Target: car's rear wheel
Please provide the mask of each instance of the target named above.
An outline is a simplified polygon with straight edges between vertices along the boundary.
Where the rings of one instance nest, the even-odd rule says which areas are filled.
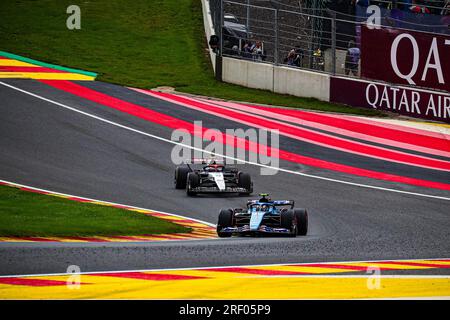
[[[186,191],[188,196],[195,196],[197,193],[191,190],[199,186],[200,179],[198,174],[194,173],[195,172],[190,172],[189,174],[188,172],[187,178]]]
[[[297,233],[297,227],[296,218],[295,214],[293,210],[288,210],[286,211],[282,211],[281,214],[281,226],[282,228],[290,230],[289,234],[287,234],[291,237],[296,237]]]
[[[174,179],[176,189],[182,189],[186,188],[187,178],[187,176],[190,170],[189,169],[187,166],[177,166],[175,170],[175,181]]]
[[[304,236],[307,234],[308,230],[308,215],[306,209],[295,209],[294,212],[296,217],[297,223],[297,231],[298,235]]]
[[[253,191],[253,185],[251,180],[251,176],[249,174],[241,172],[239,172],[238,177],[238,187],[240,188],[244,188],[249,191],[248,192],[244,192],[240,194],[246,195],[250,195]]]
[[[228,227],[232,227],[233,225],[233,210],[231,209],[222,209],[219,214],[218,222],[217,227],[217,233],[219,237],[231,237],[232,233],[225,232],[221,232],[222,229]]]

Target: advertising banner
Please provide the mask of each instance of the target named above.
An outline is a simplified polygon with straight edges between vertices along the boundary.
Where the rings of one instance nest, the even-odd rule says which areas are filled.
[[[369,29],[367,26],[363,26],[361,38],[361,76],[367,79],[380,80],[396,84],[409,85],[447,91],[450,91],[450,36],[399,29],[383,28],[385,27]]]
[[[330,90],[330,101],[336,103],[340,103],[352,106],[370,108],[393,112],[412,117],[446,122],[450,124],[450,95],[449,93],[391,85],[383,83],[336,77],[331,77]]]

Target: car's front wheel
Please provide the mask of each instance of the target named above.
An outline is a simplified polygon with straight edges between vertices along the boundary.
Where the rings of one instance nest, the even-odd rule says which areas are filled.
[[[293,210],[289,210],[285,211],[281,211],[281,226],[282,228],[290,230],[290,231],[288,235],[291,237],[296,237],[297,233],[297,224],[296,217]]]
[[[251,180],[251,176],[249,174],[241,172],[239,172],[238,177],[238,187],[247,189],[248,191],[240,194],[245,195],[250,195],[253,191],[253,184]]]
[[[186,188],[187,178],[187,176],[190,170],[189,169],[187,166],[177,166],[175,170],[175,174],[174,181],[176,190],[177,189],[182,189]]]
[[[228,227],[232,227],[233,225],[233,210],[231,209],[222,209],[219,214],[218,222],[217,227],[217,233],[219,237],[231,237],[232,233],[226,232],[221,232],[222,229]]]
[[[197,193],[191,190],[198,187],[199,185],[200,180],[199,175],[193,172],[189,172],[191,173],[188,173],[187,178],[186,191],[188,196],[195,196]]]
[[[307,209],[295,209],[294,211],[297,221],[297,231],[298,235],[304,236],[307,234],[308,230],[308,214],[306,210]]]

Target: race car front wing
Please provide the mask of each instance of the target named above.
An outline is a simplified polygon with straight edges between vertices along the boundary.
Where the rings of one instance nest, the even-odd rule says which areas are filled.
[[[247,193],[251,191],[249,190],[244,188],[236,187],[227,187],[223,190],[221,190],[217,187],[203,187],[199,186],[201,187],[197,187],[190,189],[192,192],[201,193]]]
[[[278,234],[289,233],[292,231],[291,230],[284,228],[279,228],[271,227],[263,225],[261,226],[256,230],[252,230],[249,225],[244,225],[246,226],[238,227],[228,227],[224,228],[219,232],[230,233],[242,233],[240,234],[247,233],[252,233],[256,232],[263,233],[267,233]]]

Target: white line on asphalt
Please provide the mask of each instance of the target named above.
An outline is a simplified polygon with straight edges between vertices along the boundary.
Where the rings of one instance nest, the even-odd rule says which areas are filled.
[[[338,183],[354,186],[385,191],[417,196],[450,201],[450,197],[446,197],[399,190],[375,186],[351,182],[329,178],[313,175],[281,168],[277,168],[266,165],[248,161],[224,155],[213,153],[218,156],[236,161],[240,161],[248,164],[297,175],[321,180]],[[212,152],[208,151],[164,138],[141,131],[97,116],[77,109],[30,92],[0,81],[0,84],[7,87],[34,97],[47,102],[54,104],[66,109],[82,114],[86,116],[121,128],[127,130],[149,137],[172,144],[177,145],[194,150],[201,151],[205,153],[212,154]]]
[[[319,264],[323,265],[332,264],[330,265],[349,263],[372,263],[376,264],[388,261],[403,262],[425,261],[430,262],[438,260],[446,260],[450,262],[450,258],[434,258],[422,259],[416,258],[418,259],[399,259],[381,260],[359,261],[348,261],[326,262],[315,262],[295,263],[273,264],[242,265],[224,266],[193,267],[179,268],[171,268],[149,269],[127,270],[102,271],[86,272],[80,272],[79,274],[83,275],[83,274],[87,275],[105,273],[112,274],[116,273],[131,272],[148,272],[171,271],[201,270],[215,269],[238,268],[267,267],[300,266],[306,266],[312,264]],[[61,276],[69,274],[67,273],[50,273],[48,274],[38,274],[16,275],[4,275],[0,276],[0,278],[17,277],[51,276]],[[448,275],[444,275],[444,277],[448,277]],[[439,269],[437,268],[429,268],[432,269]],[[417,270],[424,270],[422,269],[414,269]],[[370,268],[370,265],[366,267]],[[394,269],[389,271],[395,271]]]

